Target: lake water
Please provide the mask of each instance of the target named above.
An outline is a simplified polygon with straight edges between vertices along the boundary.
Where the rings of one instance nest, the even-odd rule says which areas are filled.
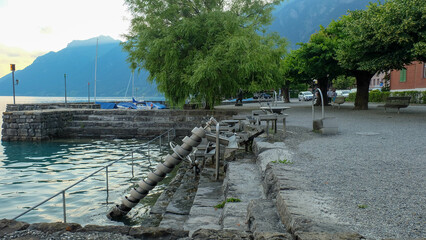
[[[146,160],[148,153],[143,141],[135,140],[57,140],[38,143],[22,142],[0,142],[0,219],[5,218],[11,219],[28,209],[76,182],[112,161],[116,160],[133,150],[142,147],[142,152],[134,154],[134,176],[132,179],[132,165],[131,156],[109,167],[109,192],[106,191],[106,171],[102,171],[66,192],[66,202],[67,222],[74,222],[84,225],[88,224],[109,225],[121,225],[125,223],[108,221],[106,214],[111,207],[120,203],[123,196],[128,194],[132,186],[146,176],[150,169],[155,167],[167,153],[164,149],[160,152],[159,146],[151,143],[150,161]],[[31,223],[38,222],[54,222],[63,220],[62,194],[37,208],[37,209],[17,219]],[[171,177],[169,177],[159,185],[129,213],[129,220],[126,225],[138,224],[148,213],[150,208]],[[64,98],[26,97],[16,97],[16,103],[60,102]],[[0,112],[5,112],[6,103],[14,102],[12,97],[0,97]],[[119,99],[110,99],[105,100],[121,101]]]

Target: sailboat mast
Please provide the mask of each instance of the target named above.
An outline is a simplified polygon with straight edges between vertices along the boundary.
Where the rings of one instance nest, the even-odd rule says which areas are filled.
[[[98,39],[97,37],[96,51],[95,66],[95,73],[94,88],[94,101],[96,104],[96,88],[97,84],[96,86],[97,74],[97,60],[98,56],[97,58],[98,54]]]
[[[136,97],[135,96],[134,89],[134,73],[132,70],[132,98]]]

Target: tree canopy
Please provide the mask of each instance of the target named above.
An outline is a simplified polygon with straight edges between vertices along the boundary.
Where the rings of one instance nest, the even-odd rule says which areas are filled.
[[[331,22],[329,26],[312,35],[310,41],[302,44],[297,55],[304,64],[298,64],[303,67],[300,71],[307,73],[312,77],[318,79],[322,90],[326,87],[325,82],[341,74],[355,77],[358,88],[355,103],[355,109],[368,109],[368,93],[370,80],[375,73],[388,71],[394,69],[402,69],[405,65],[417,60],[426,61],[426,46],[425,42],[426,32],[426,0],[389,0],[383,3],[371,3],[366,10],[351,11],[337,21]]]
[[[426,31],[426,1],[422,0],[389,0],[382,4],[378,3],[371,3],[366,10],[351,11],[348,15],[342,17],[340,21],[342,31],[339,37],[339,42],[337,52],[337,59],[340,65],[351,72],[352,75],[356,77],[357,86],[358,90],[355,102],[355,109],[368,109],[368,95],[369,85],[371,78],[375,73],[388,71],[394,69],[402,69],[404,65],[416,60],[424,61],[426,58],[424,51]]]
[[[172,103],[181,104],[191,95],[196,95],[200,97],[211,107],[225,96],[234,96],[240,88],[253,91],[265,88],[270,88],[275,86],[279,77],[279,71],[282,58],[286,52],[287,42],[276,34],[265,34],[264,25],[271,22],[271,9],[281,1],[277,0],[267,2],[263,1],[238,0],[234,1],[213,0],[209,1],[192,0],[125,0],[133,16],[130,33],[126,35],[128,41],[123,44],[125,50],[129,52],[128,60],[134,69],[145,69],[149,71],[149,80],[156,82],[159,89]]]

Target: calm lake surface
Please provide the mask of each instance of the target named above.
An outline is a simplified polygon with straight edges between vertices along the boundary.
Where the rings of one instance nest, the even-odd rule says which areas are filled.
[[[133,185],[145,177],[167,153],[165,145],[160,152],[159,144],[150,144],[150,161],[147,157],[148,151],[144,141],[134,140],[88,140],[57,140],[38,143],[20,142],[0,142],[0,219],[5,218],[12,219],[21,213],[111,162],[121,158],[133,150],[140,148],[139,152],[134,154],[134,164],[131,160],[131,155],[108,168],[109,190],[108,195],[106,188],[106,170],[102,171],[66,192],[66,204],[67,222],[74,222],[84,225],[88,224],[109,225],[125,225],[121,222],[113,222],[106,219],[106,214],[111,207],[121,202],[121,198],[128,193]],[[63,221],[62,194],[34,210],[17,219],[31,223],[38,222],[50,222]],[[129,213],[129,220],[124,224],[129,225],[139,224],[148,213],[150,208],[166,185],[171,179],[169,177],[158,186]],[[32,103],[63,102],[63,98],[47,97],[16,97],[16,103]],[[13,98],[0,96],[0,113],[4,112],[7,103],[13,103]],[[78,99],[67,98],[69,102],[84,101],[84,98]],[[123,99],[108,98],[104,101],[119,101]],[[132,179],[132,165],[134,169],[134,176]]]

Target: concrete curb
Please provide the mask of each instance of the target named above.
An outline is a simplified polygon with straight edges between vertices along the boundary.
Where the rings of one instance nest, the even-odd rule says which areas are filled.
[[[283,143],[269,143],[262,139],[255,139],[253,148],[256,155],[256,161],[262,174],[265,193],[267,197],[276,201],[277,211],[282,222],[295,239],[301,240],[310,239],[345,239],[352,240],[365,238],[359,234],[351,232],[347,230],[347,225],[341,222],[334,216],[330,214],[324,200],[314,192],[307,189],[306,185],[306,181],[302,176],[301,171],[292,165],[292,154]]]

